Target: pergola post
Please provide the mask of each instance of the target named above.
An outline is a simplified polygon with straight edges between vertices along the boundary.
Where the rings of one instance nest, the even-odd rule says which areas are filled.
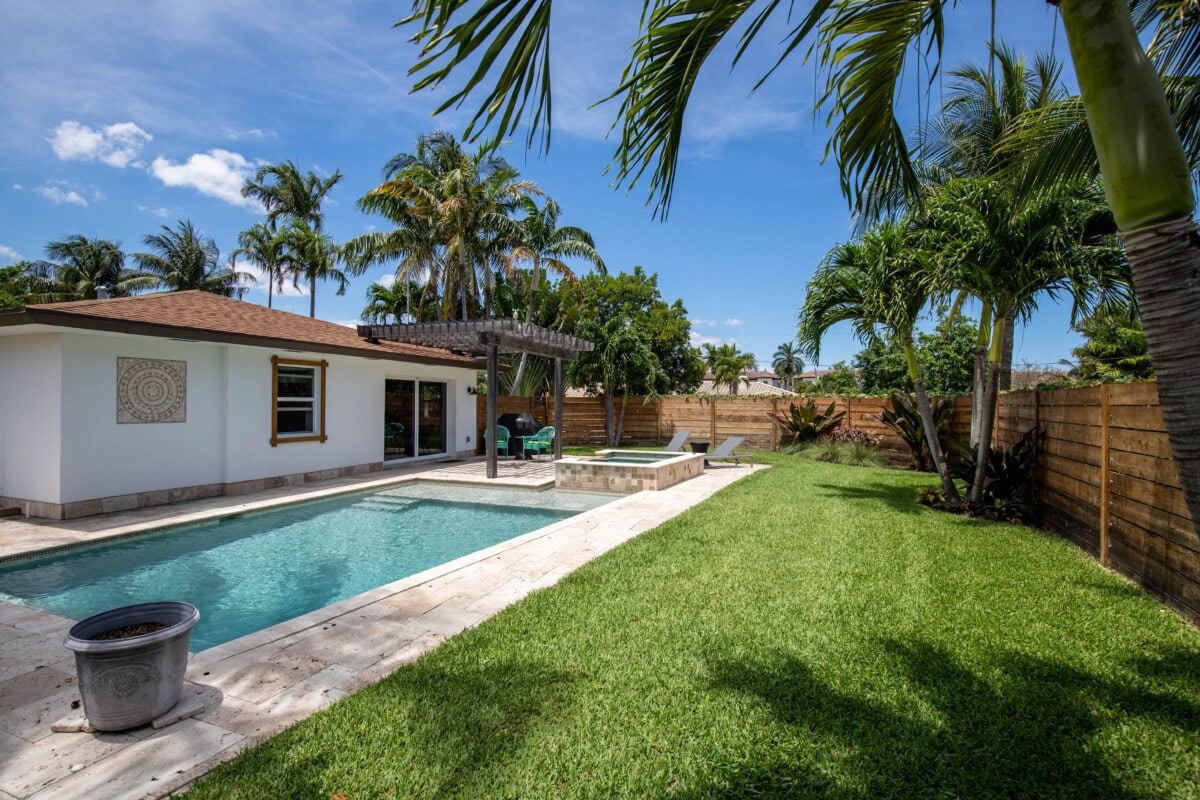
[[[487,478],[492,479],[497,477],[497,437],[496,433],[498,402],[498,346],[494,337],[488,337],[487,352],[487,395],[486,399],[487,413],[487,450],[486,454],[487,464],[486,468]]]
[[[565,432],[563,409],[563,392],[562,361],[561,357],[556,357],[554,369],[555,383],[555,425],[556,433],[554,439],[554,457],[557,461],[562,458],[562,443]]]

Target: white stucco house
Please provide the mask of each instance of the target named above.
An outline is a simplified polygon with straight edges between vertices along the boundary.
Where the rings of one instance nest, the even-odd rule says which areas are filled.
[[[21,507],[27,515],[60,519],[366,472],[394,464],[464,455],[475,451],[475,359],[444,350],[396,342],[363,340],[352,328],[200,292],[190,291],[0,309],[0,507]]]

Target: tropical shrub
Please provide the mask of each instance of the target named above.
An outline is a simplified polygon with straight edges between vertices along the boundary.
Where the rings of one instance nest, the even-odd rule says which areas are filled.
[[[850,444],[864,444],[872,447],[878,445],[880,437],[864,429],[852,426],[845,426],[833,430],[828,433],[826,438],[832,441]]]
[[[897,392],[891,395],[892,409],[885,409],[880,415],[871,417],[883,424],[904,441],[911,451],[915,469],[919,471],[932,471],[927,444],[919,409],[914,396]],[[930,401],[936,431],[945,451],[949,448],[947,442],[953,410],[953,400],[948,398]]]
[[[858,440],[839,440],[829,437],[806,446],[800,451],[801,455],[818,461],[855,466],[868,466],[881,467],[887,465],[887,457],[870,442]]]
[[[931,488],[922,489],[917,500],[926,505],[966,515],[1011,522],[1027,522],[1031,520],[1033,505],[1033,483],[1040,432],[1036,428],[1028,430],[1010,449],[996,446],[989,449],[983,472],[984,477],[980,498],[976,502],[948,503],[938,490]],[[956,458],[952,460],[951,469],[955,477],[961,480],[972,480],[976,470],[974,451],[963,445],[955,443]]]
[[[817,407],[815,401],[810,400],[803,404],[791,403],[787,415],[770,413],[766,415],[780,426],[782,435],[786,438],[786,446],[793,448],[813,442],[834,429],[845,416],[844,412],[834,413],[835,403],[831,402],[823,413]]]

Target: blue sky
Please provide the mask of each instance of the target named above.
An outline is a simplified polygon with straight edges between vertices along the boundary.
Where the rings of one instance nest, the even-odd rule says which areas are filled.
[[[0,263],[39,257],[46,241],[74,233],[120,240],[128,253],[140,249],[142,237],[180,219],[191,219],[227,253],[260,214],[236,193],[243,177],[261,162],[289,159],[321,173],[339,168],[346,177],[332,194],[326,228],[342,240],[387,222],[358,213],[354,201],[378,182],[380,167],[394,153],[411,150],[416,134],[439,127],[461,133],[465,113],[430,118],[440,93],[410,94],[406,73],[414,52],[404,33],[390,28],[410,4],[208,0],[198,3],[12,1],[0,34],[0,240]],[[615,192],[603,172],[614,145],[606,138],[613,107],[587,108],[612,88],[637,26],[640,2],[558,2],[552,51],[555,86],[555,129],[550,154],[526,153],[519,138],[505,155],[564,208],[563,222],[590,229],[610,270],[627,270],[637,263],[659,274],[664,295],[683,298],[699,341],[734,341],[766,362],[778,344],[792,337],[806,281],[828,248],[849,236],[851,220],[832,163],[821,164],[827,131],[812,119],[813,74],[797,62],[784,67],[756,94],[749,89],[775,56],[768,35],[750,60],[730,73],[728,48],[712,60],[692,100],[674,201],[667,222],[653,220],[642,187]],[[1014,0],[1001,4],[998,31],[1026,54],[1051,47],[1055,17],[1044,0]],[[1047,363],[1066,356],[1079,339],[1069,331],[1066,310],[1048,305],[1018,337],[1016,361]],[[962,3],[952,14],[947,37],[947,65],[985,57],[986,3]],[[379,268],[356,280],[343,298],[326,285],[317,287],[317,316],[342,323],[357,320],[367,285],[390,270]],[[849,359],[859,348],[846,329],[834,329],[823,346],[821,362]],[[307,295],[280,298],[279,307],[307,314]],[[1059,58],[1068,58],[1060,29],[1055,44]],[[254,290],[246,299],[265,303],[265,290]]]

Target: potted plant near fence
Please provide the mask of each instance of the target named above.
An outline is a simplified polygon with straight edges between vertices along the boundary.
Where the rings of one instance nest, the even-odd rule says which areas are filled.
[[[80,621],[71,628],[64,643],[75,655],[79,689],[85,714],[90,724],[99,731],[120,731],[146,724],[168,712],[179,699],[188,662],[190,631],[201,616],[195,606],[182,602],[149,602],[103,612]]]

